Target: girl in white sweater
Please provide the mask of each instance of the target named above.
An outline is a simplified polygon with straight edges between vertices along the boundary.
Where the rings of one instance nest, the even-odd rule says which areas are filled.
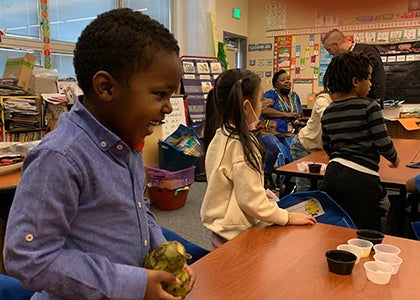
[[[278,207],[277,203],[270,201],[264,188],[264,180],[262,166],[263,150],[253,132],[256,128],[261,111],[261,102],[263,89],[260,77],[256,73],[243,69],[231,69],[222,73],[217,79],[213,90],[207,99],[206,120],[212,120],[206,124],[205,137],[206,153],[205,164],[208,185],[201,209],[201,218],[205,227],[212,231],[212,244],[217,247],[249,228],[260,222],[270,223],[280,225],[297,225],[316,224],[314,217],[300,213],[289,213],[285,210]]]

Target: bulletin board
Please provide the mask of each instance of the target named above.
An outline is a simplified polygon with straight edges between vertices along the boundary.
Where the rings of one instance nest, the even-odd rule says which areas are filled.
[[[420,41],[408,42],[394,43],[383,45],[376,45],[380,52],[386,73],[386,82],[385,99],[402,100],[406,103],[420,103]]]
[[[320,35],[311,34],[307,35],[296,35],[278,36],[274,38],[274,62],[275,60],[274,73],[281,69],[285,69],[288,73],[292,81],[292,90],[296,92],[300,97],[302,105],[306,106],[308,97],[310,94],[319,92],[322,88],[322,82],[323,74],[330,61],[331,57],[320,45]]]
[[[346,36],[358,42],[371,44],[378,48],[381,54],[386,74],[386,90],[385,99],[403,100],[407,103],[420,103],[420,82],[419,78],[420,70],[420,28],[405,28],[401,29],[354,31],[342,31]],[[287,69],[293,84],[292,88],[300,96],[303,106],[309,93],[317,93],[323,89],[323,77],[332,57],[321,45],[321,34],[317,33],[309,34],[274,36],[274,72],[280,69]],[[312,78],[312,87],[309,82]]]
[[[301,105],[306,106],[308,105],[308,95],[312,94],[314,89],[313,84],[314,86],[314,79],[310,78],[306,78],[308,79],[293,79],[292,82],[293,82],[292,89],[295,92],[299,95],[301,103]]]
[[[193,124],[201,124],[205,119],[205,104],[208,92],[213,88],[216,79],[223,70],[222,64],[214,57],[197,57],[186,56],[181,57],[182,67],[182,72],[181,93],[185,95],[187,101],[189,120]]]

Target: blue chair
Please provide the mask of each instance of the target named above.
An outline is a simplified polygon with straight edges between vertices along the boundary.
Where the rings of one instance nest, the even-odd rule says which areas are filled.
[[[278,147],[279,151],[278,157],[277,160],[277,166],[280,167],[285,165],[285,164],[293,161],[293,159],[290,153],[290,148],[289,150],[290,145],[288,139],[289,138],[286,138],[287,144],[288,142],[289,147],[288,147],[277,139],[276,140],[276,146]]]
[[[181,243],[185,248],[187,253],[191,254],[192,258],[186,262],[190,265],[210,252],[210,251],[199,246],[187,240],[178,234],[164,227],[161,227],[162,229],[163,234],[168,241],[173,241],[175,240]]]
[[[20,281],[12,277],[2,274],[0,274],[0,299],[3,300],[28,300],[33,296],[34,292],[23,287]]]
[[[277,158],[277,165],[274,167],[280,167],[285,165],[293,161],[290,151],[290,144],[293,139],[293,136],[289,137],[284,138],[287,144],[287,146],[278,139],[274,139],[276,140],[276,145],[279,151]],[[280,189],[280,196],[284,195],[284,194],[292,192],[295,190],[295,183],[289,180],[292,178],[277,174],[276,182],[276,186]]]
[[[358,229],[351,218],[343,208],[324,192],[317,190],[309,191],[298,192],[284,196],[277,202],[279,207],[290,210],[290,207],[301,204],[300,211],[303,210],[315,216],[317,222],[349,228]]]

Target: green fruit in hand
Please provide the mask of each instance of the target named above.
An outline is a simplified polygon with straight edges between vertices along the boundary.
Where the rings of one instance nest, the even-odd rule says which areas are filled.
[[[189,275],[184,268],[186,261],[191,258],[191,255],[187,253],[183,245],[176,241],[168,241],[163,243],[146,256],[144,263],[144,267],[148,269],[161,270],[171,273],[179,279],[181,283],[177,285],[172,285],[164,283],[162,285],[167,292],[175,296],[180,296],[184,298],[189,293],[189,287],[190,279]]]

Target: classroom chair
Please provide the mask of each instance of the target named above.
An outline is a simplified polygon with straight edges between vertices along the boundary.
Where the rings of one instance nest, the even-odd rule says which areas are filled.
[[[287,137],[285,139],[288,145],[288,147],[277,139],[276,140],[276,146],[278,147],[279,153],[277,157],[277,163],[275,167],[280,167],[285,165],[293,161],[290,151],[290,144],[294,137],[293,136]],[[293,192],[296,185],[289,180],[292,178],[286,178],[286,176],[277,174],[276,181],[276,185],[280,190],[279,195],[282,196],[289,193]]]
[[[420,240],[420,221],[414,221],[410,223],[412,224],[411,225],[414,232],[415,236],[417,239],[418,240]]]
[[[3,300],[27,300],[31,298],[34,293],[34,292],[23,287],[20,281],[12,277],[8,276],[4,274],[0,274],[0,299]]]
[[[277,203],[279,207],[293,211],[300,211],[306,213],[311,214],[316,218],[317,222],[349,228],[357,229],[357,228],[353,221],[346,211],[329,196],[325,192],[317,190],[309,191],[296,192],[282,197]]]
[[[164,227],[161,227],[162,229],[163,234],[168,241],[172,241],[175,240],[181,243],[185,248],[187,253],[191,254],[192,258],[186,261],[190,265],[210,252],[210,251],[199,246],[187,240],[178,234]]]

